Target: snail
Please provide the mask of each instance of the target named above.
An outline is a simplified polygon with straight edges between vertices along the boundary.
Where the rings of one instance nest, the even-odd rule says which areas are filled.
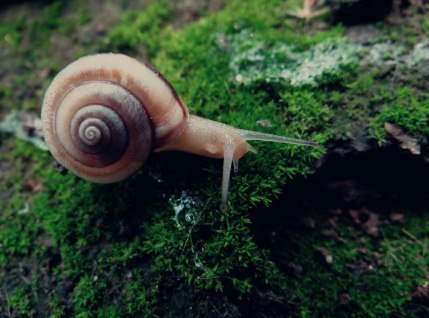
[[[221,210],[227,210],[227,198],[231,167],[238,168],[238,161],[249,151],[256,151],[246,142],[250,140],[259,140],[317,147],[316,142],[302,140],[258,132],[239,129],[214,121],[189,114],[187,107],[170,83],[155,69],[132,58],[121,54],[104,53],[83,57],[71,63],[56,75],[45,93],[42,109],[42,124],[45,141],[51,153],[59,164],[84,179],[99,183],[112,183],[121,181],[130,176],[142,167],[150,152],[181,151],[212,158],[223,158],[223,173],[221,191]]]

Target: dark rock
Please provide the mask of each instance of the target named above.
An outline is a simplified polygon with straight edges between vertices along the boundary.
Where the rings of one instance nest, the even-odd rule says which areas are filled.
[[[336,231],[332,229],[322,230],[322,235],[335,241],[338,243],[344,244],[347,243],[347,239],[346,241],[343,237],[340,237]]]
[[[312,218],[303,216],[299,218],[299,224],[304,227],[304,228],[314,230],[316,226],[316,221]]]
[[[289,272],[294,275],[297,276],[301,275],[302,271],[303,273],[303,269],[302,265],[291,262],[287,264],[288,273]]]
[[[365,208],[363,208],[359,210],[351,209],[349,210],[349,214],[356,225],[357,225],[367,234],[374,237],[379,237],[379,227],[380,223],[379,220],[378,215],[371,211]]]
[[[405,224],[405,218],[404,214],[398,213],[391,213],[389,217],[392,222],[397,223],[402,225]]]
[[[334,21],[337,23],[343,23],[347,25],[363,24],[377,22],[385,19],[392,10],[393,8],[393,0],[380,0],[376,1],[372,0],[351,0],[347,1],[343,0],[329,0],[328,3],[332,9]]]
[[[317,251],[319,256],[321,256],[325,263],[328,264],[332,264],[333,260],[333,257],[330,251],[327,249],[323,247],[319,247],[321,248],[316,248],[316,252]]]
[[[330,182],[323,185],[324,190],[331,193],[331,194],[335,194],[345,202],[351,204],[362,204],[365,202],[372,201],[377,199],[381,196],[376,189],[370,186],[363,184],[356,180],[339,180]]]
[[[418,304],[425,305],[429,305],[429,282],[427,282],[422,286],[418,286],[414,293],[412,295],[412,302]]]
[[[369,262],[363,259],[359,259],[352,265],[348,265],[353,271],[355,273],[358,275],[363,275],[371,273],[373,273],[375,269],[373,265]]]

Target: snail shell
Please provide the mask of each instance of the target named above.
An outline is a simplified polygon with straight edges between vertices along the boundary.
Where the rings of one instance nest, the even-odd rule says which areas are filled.
[[[134,173],[143,165],[152,149],[164,146],[181,134],[186,127],[189,117],[187,108],[170,84],[155,70],[127,56],[118,54],[99,54],[81,58],[66,67],[54,78],[45,95],[42,108],[42,118],[45,140],[52,154],[60,164],[86,180],[102,183],[109,183],[121,181]]]

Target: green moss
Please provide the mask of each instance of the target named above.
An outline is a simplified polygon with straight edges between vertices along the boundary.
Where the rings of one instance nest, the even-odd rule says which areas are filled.
[[[77,285],[74,290],[73,301],[76,317],[88,317],[92,316],[89,312],[96,312],[100,310],[100,304],[102,303],[103,297],[108,287],[109,287],[107,281],[95,279],[92,277],[87,276],[83,276]]]
[[[1,24],[0,29],[0,38],[2,42],[4,42],[12,48],[12,49],[17,50],[22,40],[22,36],[23,36],[22,32],[25,26],[25,21],[23,18],[19,18],[14,21],[9,23],[5,23]]]
[[[102,50],[125,52],[135,52],[139,46],[144,46],[147,48],[149,57],[155,55],[158,49],[158,39],[160,32],[165,26],[165,24],[172,15],[172,11],[168,2],[163,0],[153,2],[141,11],[129,11],[124,14],[121,22],[116,26],[110,29],[109,30],[104,42]]]
[[[254,284],[260,284],[259,279],[255,280],[248,276],[251,272],[264,281],[266,278],[264,272],[265,268],[274,265],[267,262],[253,241],[248,228],[250,219],[231,209],[226,214],[219,217],[212,215],[218,213],[204,210],[199,211],[191,210],[182,214],[178,223],[161,214],[153,224],[146,226],[146,239],[144,245],[144,251],[155,256],[152,272],[159,274],[169,272],[180,277],[187,284],[199,289],[212,289],[218,291],[224,291],[226,287],[235,289],[239,296],[250,292]],[[190,222],[188,217],[194,213],[198,213]],[[216,224],[212,221],[216,218]],[[165,257],[166,253],[171,256]]]
[[[28,144],[24,142],[18,142],[17,146],[11,154],[14,161],[14,165],[13,169],[9,174],[3,175],[2,182],[0,188],[1,192],[5,194],[8,200],[1,204],[2,210],[0,218],[0,243],[2,247],[0,250],[0,264],[4,265],[8,264],[10,255],[21,256],[33,253],[33,242],[34,238],[40,229],[38,224],[33,222],[32,207],[32,200],[26,192],[23,182],[23,174],[27,173],[30,177],[35,173],[32,171],[28,171],[27,165],[29,161],[34,160],[35,156],[33,150],[28,148]],[[8,199],[8,193],[13,196]],[[37,171],[37,164],[35,164],[35,171]]]
[[[405,305],[410,299],[409,293],[415,286],[424,283],[426,273],[425,264],[429,256],[425,249],[429,243],[424,233],[429,225],[426,219],[423,224],[416,224],[416,218],[411,215],[407,214],[411,221],[404,230],[401,226],[391,224],[383,227],[383,239],[375,240],[365,237],[347,220],[338,225],[336,232],[346,243],[339,243],[322,234],[322,231],[306,231],[304,236],[300,230],[288,231],[288,237],[277,238],[282,246],[288,246],[288,250],[276,256],[285,267],[292,263],[302,265],[302,274],[289,276],[287,280],[293,301],[300,303],[300,313],[293,316],[342,317],[389,317],[394,314],[405,315],[412,315],[412,311],[405,311]],[[316,260],[321,257],[318,248],[323,248],[331,254],[333,259],[332,264],[325,264]],[[315,218],[317,224],[323,228],[326,215],[324,211],[314,211],[311,216]],[[342,294],[350,295],[350,302],[346,304],[339,302]],[[286,220],[289,224],[281,224],[287,228],[298,226],[291,220]],[[408,232],[416,233],[414,239],[406,236]]]
[[[21,17],[13,22],[1,25],[0,30],[0,38],[10,45],[14,51],[19,52],[27,57],[38,54],[42,50],[46,49],[50,44],[48,40],[54,32],[58,31],[63,34],[70,34],[76,27],[76,21],[85,22],[85,10],[79,7],[76,2],[76,15],[69,15],[65,20],[67,5],[66,1],[57,0],[44,7],[40,16],[35,19],[28,19],[28,17]],[[22,42],[27,37],[32,38],[32,44],[30,48]]]
[[[22,285],[14,289],[13,293],[10,295],[8,299],[9,311],[13,310],[18,312],[20,316],[25,317],[32,317],[35,313],[34,309],[32,309],[32,304],[29,298],[31,289],[24,285]]]
[[[51,318],[57,318],[64,317],[66,312],[65,305],[64,306],[65,301],[58,295],[54,295],[50,301],[49,303],[50,315]]]
[[[24,14],[18,15],[14,22],[5,23],[0,25],[0,40],[9,53],[5,60],[9,73],[13,73],[13,77],[7,76],[0,89],[0,101],[2,109],[35,112],[39,111],[44,90],[48,84],[47,74],[52,71],[56,73],[59,69],[53,57],[57,54],[53,50],[57,43],[62,41],[62,37],[69,37],[76,32],[78,26],[88,21],[86,6],[83,1],[77,1],[70,3],[60,0],[56,0],[42,7],[40,3],[33,3],[29,5],[32,14]]]
[[[317,233],[303,233],[287,224],[287,244],[280,255],[272,255],[256,244],[250,215],[269,205],[281,194],[283,186],[295,177],[309,173],[315,159],[320,158],[324,150],[254,142],[259,154],[249,154],[240,161],[240,170],[232,177],[228,212],[219,214],[218,207],[222,162],[184,154],[154,154],[138,174],[120,184],[101,186],[84,181],[70,174],[62,176],[54,170],[50,155],[21,142],[3,136],[2,148],[8,146],[13,150],[8,155],[0,154],[2,160],[14,162],[14,170],[3,174],[0,189],[8,195],[0,205],[0,270],[9,276],[5,285],[13,292],[6,304],[23,315],[32,316],[36,310],[58,317],[168,316],[171,299],[179,285],[194,295],[224,295],[236,306],[251,303],[255,295],[267,293],[291,305],[291,316],[346,316],[352,312],[356,316],[385,316],[406,312],[406,303],[413,287],[422,282],[427,256],[426,222],[423,228],[417,225],[423,217],[410,215],[409,230],[420,243],[414,244],[392,225],[383,228],[385,240],[360,239],[350,223],[341,224],[339,232],[348,242],[339,246]],[[285,12],[298,2],[256,1],[230,1],[218,12],[175,30],[169,24],[175,12],[166,1],[153,1],[141,11],[127,12],[118,24],[107,31],[106,37],[97,46],[100,51],[140,52],[140,44],[146,48],[153,64],[169,79],[193,113],[242,128],[314,140],[323,144],[335,136],[348,134],[341,125],[332,125],[342,116],[365,127],[372,116],[371,132],[379,140],[384,139],[382,124],[390,120],[412,134],[427,133],[427,95],[415,95],[408,87],[391,94],[387,83],[373,75],[361,75],[354,48],[333,45],[341,36],[344,29],[340,27],[310,35],[304,27],[285,19]],[[18,50],[24,34],[41,32],[33,38],[38,41],[56,33],[69,34],[74,28],[69,21],[88,21],[84,10],[63,21],[68,9],[64,2],[54,2],[46,7],[41,17],[31,24],[24,20],[0,27],[0,35],[10,38],[11,48]],[[279,73],[292,65],[297,75],[304,70],[297,66],[318,54],[335,55],[342,66],[328,69],[299,86],[279,79]],[[38,265],[32,276],[39,280],[23,287],[17,283],[21,274],[7,270],[26,257]],[[374,262],[374,250],[384,255],[378,270],[358,277],[350,268],[361,259]],[[322,266],[314,250],[322,247],[333,251],[334,263],[330,266]],[[49,51],[49,44],[35,43],[35,49],[23,53],[31,59]],[[284,270],[290,262],[302,264],[306,272],[297,278]],[[26,67],[23,75],[15,77],[15,84],[31,82],[36,76]],[[346,291],[353,300],[349,307],[342,307],[337,300]],[[28,190],[28,180],[43,184],[43,192]],[[4,101],[14,95],[13,89],[0,89],[0,96]],[[375,297],[369,298],[360,284],[370,285]],[[33,96],[27,103],[27,108],[35,109],[38,99]],[[236,80],[237,72],[251,79],[244,84]],[[36,65],[58,68],[45,58]],[[271,125],[259,128],[258,120],[266,120]],[[39,287],[43,282],[51,288],[48,292]],[[367,248],[369,254],[361,256],[360,248]],[[84,48],[79,55],[88,53]]]
[[[402,87],[397,89],[393,94],[385,97],[380,113],[376,115],[371,123],[371,134],[377,139],[379,143],[384,143],[386,136],[386,132],[384,129],[384,123],[387,122],[393,123],[398,125],[411,135],[422,134],[429,134],[429,96],[426,94],[419,96],[409,87]]]
[[[156,314],[158,291],[158,287],[157,283],[152,284],[151,289],[144,287],[148,285],[147,280],[144,279],[139,271],[135,271],[133,274],[132,281],[128,283],[124,286],[125,294],[124,301],[125,305],[125,312],[129,315],[144,315],[148,317],[152,317]]]
[[[25,205],[24,201],[17,198],[13,200],[9,201],[9,205],[5,207],[9,213],[9,215],[3,215],[0,225],[1,234],[0,235],[0,242],[2,242],[2,248],[0,254],[0,263],[7,264],[9,254],[10,255],[28,255],[32,250],[33,245],[32,242],[34,236],[37,231],[37,227],[30,223],[31,217],[24,215],[29,212],[29,207]]]

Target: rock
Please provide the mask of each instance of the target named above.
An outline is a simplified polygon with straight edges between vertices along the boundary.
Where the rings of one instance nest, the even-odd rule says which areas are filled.
[[[334,21],[338,23],[343,23],[347,25],[364,24],[384,20],[392,10],[393,6],[393,0],[380,0],[376,1],[372,0],[352,0],[348,1],[340,0],[330,0],[326,3],[332,7]]]
[[[414,293],[412,295],[412,302],[418,304],[424,305],[428,305],[429,303],[429,282],[427,282],[422,286],[418,286]]]
[[[377,199],[381,196],[377,189],[367,185],[365,185],[356,180],[350,179],[345,180],[339,180],[331,181],[328,183],[323,184],[323,188],[326,192],[336,196],[341,200],[351,205],[362,205]]]
[[[303,271],[303,269],[302,265],[291,262],[290,261],[287,265],[287,267],[291,273],[297,276],[301,275]]]
[[[344,244],[347,243],[347,240],[342,237],[340,237],[336,231],[332,229],[322,230],[322,235],[328,238],[332,239],[338,243]]]
[[[315,229],[316,225],[316,221],[312,218],[303,216],[299,218],[299,224],[303,226],[304,228],[312,230]]]
[[[330,251],[327,249],[323,247],[318,247],[320,248],[316,248],[316,250],[326,263],[327,264],[332,264],[333,262],[333,257]]]
[[[379,224],[380,224],[379,220],[378,215],[365,208],[363,208],[359,210],[349,209],[349,214],[356,225],[360,225],[358,226],[367,234],[374,237],[378,237],[379,235]]]
[[[417,139],[411,137],[405,134],[403,130],[399,126],[386,122],[385,121],[384,126],[386,132],[399,142],[401,148],[404,149],[409,150],[412,154],[416,155],[420,155],[421,153],[421,149]]]
[[[373,265],[367,261],[363,259],[358,259],[355,264],[349,265],[347,266],[354,270],[352,271],[358,275],[363,275],[367,274],[372,273],[376,270],[375,269]]]
[[[389,217],[392,222],[397,223],[402,225],[405,224],[405,218],[404,214],[398,213],[391,213]]]

